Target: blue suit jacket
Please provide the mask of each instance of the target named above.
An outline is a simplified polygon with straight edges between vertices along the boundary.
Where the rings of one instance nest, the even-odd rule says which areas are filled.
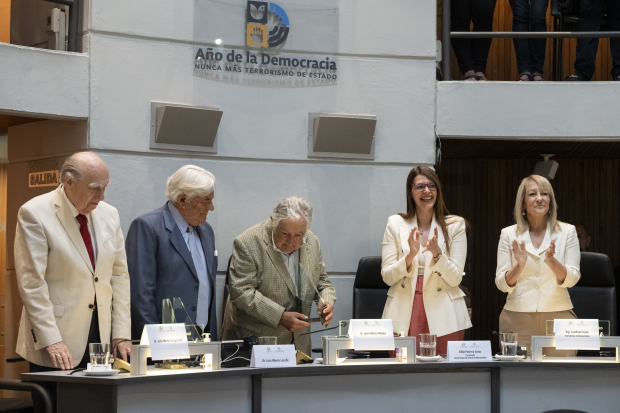
[[[191,255],[166,203],[164,206],[135,219],[130,226],[126,240],[126,248],[131,290],[132,339],[140,339],[144,324],[158,324],[162,322],[162,299],[180,297],[191,319],[195,322],[198,296],[199,282]],[[205,256],[210,286],[209,330],[212,342],[217,340],[217,327],[215,297],[216,275],[218,259],[215,255],[215,242],[213,228],[206,221],[197,227]]]

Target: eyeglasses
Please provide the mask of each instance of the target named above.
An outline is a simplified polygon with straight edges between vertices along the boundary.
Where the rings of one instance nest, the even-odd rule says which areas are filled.
[[[437,190],[437,186],[435,183],[431,182],[429,183],[421,183],[412,185],[412,186],[414,190],[419,192],[423,191],[426,186],[429,190],[430,191],[435,191]]]

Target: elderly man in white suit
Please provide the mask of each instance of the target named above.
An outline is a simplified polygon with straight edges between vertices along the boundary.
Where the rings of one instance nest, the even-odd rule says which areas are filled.
[[[122,341],[130,337],[130,293],[124,241],[117,210],[103,201],[105,190],[109,182],[108,168],[100,157],[88,152],[72,154],[61,168],[61,185],[54,191],[34,198],[19,208],[15,244],[15,256],[17,283],[24,306],[21,318],[16,352],[30,362],[30,372],[38,372],[86,366],[89,361],[88,344],[93,342],[112,343],[125,360],[130,351],[130,342]]]

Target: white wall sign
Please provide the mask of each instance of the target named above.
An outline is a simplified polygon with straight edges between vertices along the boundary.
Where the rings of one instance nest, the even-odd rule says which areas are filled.
[[[449,362],[470,362],[493,361],[490,341],[448,341],[447,354]]]
[[[556,319],[554,322],[554,329],[556,341],[556,349],[561,350],[600,350],[599,329],[599,321],[596,319]]]
[[[254,345],[252,351],[250,367],[263,368],[286,367],[294,367],[296,364],[296,350],[294,345],[291,344],[287,345]]]
[[[259,84],[264,80],[263,84],[277,86],[311,86],[336,84],[338,77],[338,68],[336,56],[282,53],[263,50],[252,50],[221,48],[215,48],[207,46],[195,46],[193,66],[195,75],[215,80],[244,84]]]
[[[180,324],[147,324],[144,328],[141,340],[141,344],[149,344],[151,352],[151,360],[181,359],[190,357],[185,325]]]
[[[195,21],[193,70],[195,75],[218,81],[243,84],[282,87],[314,86],[336,84],[338,77],[336,56],[332,53],[337,51],[338,25],[337,3],[330,7],[326,5],[275,3],[252,0],[238,1],[226,4],[214,1],[197,2],[196,15],[204,17],[209,23],[199,20]],[[300,51],[304,53],[283,53],[284,49]],[[320,50],[326,54],[307,54]]]
[[[353,338],[354,346],[354,350],[395,350],[395,346],[393,332],[392,319],[385,319],[355,320],[350,320],[349,337]]]

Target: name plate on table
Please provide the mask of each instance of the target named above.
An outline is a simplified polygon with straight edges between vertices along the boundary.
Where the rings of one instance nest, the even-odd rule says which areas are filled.
[[[151,359],[155,361],[174,359],[186,359],[190,357],[185,326],[184,324],[147,324],[144,328],[141,339],[141,344],[149,344],[151,352]]]
[[[447,354],[449,362],[474,362],[493,361],[490,341],[448,341]]]
[[[554,322],[554,328],[557,350],[600,350],[599,327],[599,321],[596,319],[556,319]]]
[[[395,350],[392,319],[371,319],[367,320],[357,319],[359,320],[351,319],[348,333],[349,337],[353,339],[354,350],[358,351],[363,350]]]
[[[288,345],[254,345],[252,351],[250,367],[263,368],[286,367],[296,367],[296,350],[294,345],[290,344]]]

